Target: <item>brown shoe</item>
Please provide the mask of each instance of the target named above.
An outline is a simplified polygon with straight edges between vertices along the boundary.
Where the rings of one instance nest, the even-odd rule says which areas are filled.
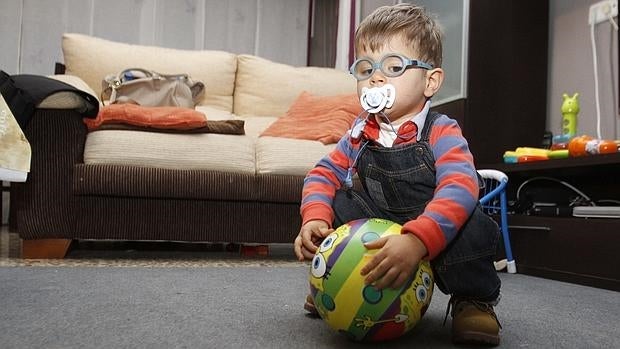
[[[304,309],[309,313],[307,314],[313,316],[317,317],[320,315],[319,314],[314,304],[314,302],[313,298],[310,294],[308,295],[307,295],[304,306]]]
[[[500,343],[499,331],[501,326],[493,309],[493,306],[488,303],[473,300],[461,299],[452,297],[448,306],[448,313],[452,307],[452,341],[456,344],[483,344],[496,346]]]

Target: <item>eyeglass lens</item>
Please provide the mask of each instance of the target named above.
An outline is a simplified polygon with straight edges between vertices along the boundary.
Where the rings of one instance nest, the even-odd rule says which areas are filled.
[[[354,75],[359,79],[367,79],[373,74],[376,68],[380,69],[382,73],[389,77],[396,77],[402,75],[406,69],[406,64],[402,57],[395,55],[391,55],[383,58],[380,63],[375,63],[367,59],[362,59],[356,62],[353,68]]]

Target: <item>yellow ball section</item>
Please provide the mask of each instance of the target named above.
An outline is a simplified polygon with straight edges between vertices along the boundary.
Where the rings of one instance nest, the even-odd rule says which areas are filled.
[[[434,282],[431,266],[427,261],[421,261],[404,286],[398,289],[388,288],[380,290],[371,285],[366,285],[359,271],[379,250],[369,250],[363,245],[382,236],[400,234],[402,228],[399,224],[383,219],[372,218],[352,221],[339,227],[322,241],[311,263],[309,277],[309,282],[316,309],[323,320],[333,329],[356,341],[383,341],[399,337],[414,328],[428,308],[432,297]]]

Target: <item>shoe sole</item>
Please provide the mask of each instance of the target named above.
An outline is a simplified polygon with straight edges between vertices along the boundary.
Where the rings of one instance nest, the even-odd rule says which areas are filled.
[[[314,304],[313,299],[311,295],[307,295],[306,300],[304,304],[304,308],[308,313],[308,315],[315,317],[319,317],[319,314]]]
[[[319,314],[314,305],[314,304],[307,302],[304,304],[304,308],[308,313],[308,315],[319,317]]]
[[[499,335],[490,335],[486,333],[480,332],[466,332],[468,333],[463,333],[458,336],[453,336],[452,341],[456,344],[480,344],[495,345],[493,346],[499,345],[500,339]]]

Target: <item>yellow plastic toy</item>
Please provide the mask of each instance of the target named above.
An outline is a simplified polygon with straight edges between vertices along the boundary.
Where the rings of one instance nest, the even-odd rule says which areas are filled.
[[[569,157],[569,151],[565,149],[561,150],[551,150],[542,148],[528,147],[519,147],[514,151],[505,151],[503,158],[505,163],[519,163],[537,161],[552,159],[558,159],[565,158]]]

